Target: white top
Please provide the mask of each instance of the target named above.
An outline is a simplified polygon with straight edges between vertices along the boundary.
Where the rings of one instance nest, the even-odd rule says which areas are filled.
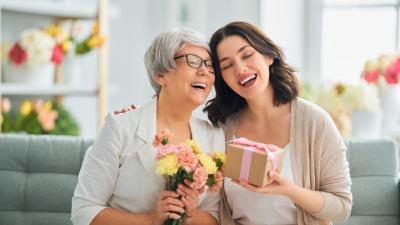
[[[242,225],[293,225],[297,224],[297,213],[295,205],[288,197],[281,195],[271,195],[252,192],[234,183],[229,179],[225,179],[224,186],[228,204],[232,212],[232,216],[236,223]],[[289,180],[293,182],[293,176],[291,167],[290,152],[289,144],[285,149],[285,155],[283,161],[281,174]]]
[[[129,212],[143,213],[152,211],[161,191],[165,190],[166,182],[165,178],[156,174],[155,148],[151,144],[156,131],[156,99],[142,107],[119,115],[108,115],[104,126],[95,142],[86,153],[78,178],[78,183],[72,201],[71,219],[75,225],[88,225],[101,210],[107,207],[123,210]],[[223,130],[212,127],[211,123],[192,117],[190,124],[193,139],[197,140],[202,150],[206,152],[216,150],[223,151],[225,147]],[[217,217],[219,210],[219,193],[205,193],[199,196],[199,208],[210,212],[213,216]]]

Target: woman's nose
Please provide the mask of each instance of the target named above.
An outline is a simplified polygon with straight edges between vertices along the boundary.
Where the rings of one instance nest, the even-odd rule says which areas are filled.
[[[209,71],[207,67],[206,66],[205,62],[202,62],[201,66],[200,67],[199,69],[198,67],[198,73],[201,75],[208,75]]]
[[[241,74],[245,71],[247,70],[247,68],[246,64],[245,64],[241,61],[236,61],[233,66],[234,66],[234,71],[236,75],[240,75]]]

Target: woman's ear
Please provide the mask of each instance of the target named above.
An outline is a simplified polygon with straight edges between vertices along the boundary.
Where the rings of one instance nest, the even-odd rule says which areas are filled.
[[[154,78],[155,80],[160,86],[164,86],[166,82],[165,77],[165,75],[163,74],[156,74]]]

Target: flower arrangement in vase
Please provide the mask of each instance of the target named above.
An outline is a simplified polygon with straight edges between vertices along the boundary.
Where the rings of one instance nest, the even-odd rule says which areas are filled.
[[[5,82],[16,83],[26,83],[48,85],[53,84],[54,79],[55,65],[61,64],[63,60],[63,54],[60,46],[54,38],[43,30],[41,29],[29,29],[23,31],[17,41],[11,44],[7,44],[3,47],[6,52],[4,55],[6,58],[4,66],[5,66],[4,75]]]
[[[382,110],[383,128],[392,129],[389,127],[396,126],[400,126],[398,123],[400,122],[400,113],[399,115],[400,108],[400,55],[392,54],[394,55],[383,55],[379,57],[375,61],[371,60],[367,61],[365,64],[361,77],[369,83],[376,85],[379,89],[379,94],[381,105]]]

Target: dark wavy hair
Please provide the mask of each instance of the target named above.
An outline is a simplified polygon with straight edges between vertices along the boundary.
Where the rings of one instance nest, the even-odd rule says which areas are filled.
[[[243,38],[256,50],[263,55],[273,57],[273,62],[269,69],[270,74],[269,81],[273,88],[273,104],[277,106],[290,102],[298,96],[299,90],[299,84],[297,78],[294,73],[295,69],[288,65],[285,61],[283,51],[273,41],[268,38],[266,34],[257,27],[247,22],[232,22],[217,30],[212,36],[210,42],[211,53],[212,61],[215,72],[215,84],[216,96],[207,103],[203,111],[208,113],[208,117],[214,126],[218,126],[247,106],[246,100],[231,89],[223,80],[217,52],[218,45],[227,37],[237,35]]]

